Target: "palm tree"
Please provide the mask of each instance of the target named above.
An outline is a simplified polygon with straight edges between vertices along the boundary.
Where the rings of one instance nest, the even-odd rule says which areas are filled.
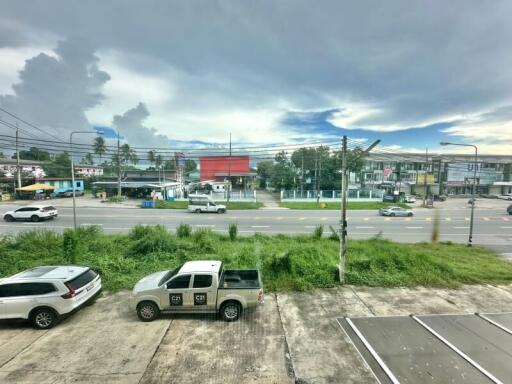
[[[94,164],[94,160],[92,155],[91,153],[87,153],[85,157],[82,159],[83,163],[88,165],[92,165]]]
[[[156,152],[152,150],[151,149],[148,153],[148,159],[151,165],[153,165],[155,163],[156,159]]]
[[[104,155],[107,151],[107,149],[104,138],[101,136],[97,136],[94,140],[93,146],[95,155],[96,154],[99,155],[100,161],[100,165],[101,163],[102,155]]]

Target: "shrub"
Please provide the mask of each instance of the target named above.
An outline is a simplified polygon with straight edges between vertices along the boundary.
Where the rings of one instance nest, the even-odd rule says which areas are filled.
[[[161,225],[157,225],[155,226],[138,226],[133,229],[130,234],[131,237],[134,241],[131,246],[129,251],[129,255],[134,256],[142,256],[157,252],[172,253],[178,248],[172,235]]]
[[[192,229],[190,225],[181,223],[176,229],[176,234],[178,237],[179,238],[187,238],[191,236],[192,230]]]
[[[125,196],[121,196],[116,195],[109,197],[108,201],[114,203],[120,203],[125,200],[126,200],[126,198]]]
[[[76,264],[76,256],[78,251],[79,237],[76,230],[66,229],[63,234],[63,239],[62,246],[64,255],[66,259],[72,264]]]
[[[229,236],[231,241],[235,241],[237,237],[238,231],[238,227],[236,223],[233,223],[229,225],[229,230],[228,228]]]
[[[313,238],[317,239],[321,239],[323,234],[323,225],[320,224],[315,227],[313,234]]]
[[[339,241],[340,239],[338,231],[334,229],[332,225],[329,225],[329,230],[330,228],[331,234],[329,235],[329,239],[332,240]]]

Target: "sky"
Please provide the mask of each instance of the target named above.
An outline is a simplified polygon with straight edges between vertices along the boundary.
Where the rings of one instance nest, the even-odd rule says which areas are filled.
[[[481,153],[512,155],[512,1],[494,0],[410,1],[281,0],[277,1],[151,0],[29,1],[17,2],[0,0],[0,106],[58,137],[64,138],[73,130],[100,126],[118,130],[129,144],[141,147],[225,146],[231,131],[234,144],[281,144],[317,142],[338,143],[343,134],[362,143],[382,139],[381,145],[401,150],[440,151],[439,141],[477,144]],[[6,126],[0,126],[0,134],[13,134]],[[0,119],[11,122],[12,118],[0,112]],[[468,151],[453,146],[452,151]]]

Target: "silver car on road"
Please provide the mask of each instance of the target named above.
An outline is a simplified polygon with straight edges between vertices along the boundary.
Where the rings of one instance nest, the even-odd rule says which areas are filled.
[[[389,216],[393,217],[397,216],[410,217],[414,216],[412,210],[406,209],[401,207],[391,206],[390,207],[382,208],[378,211],[381,216]]]

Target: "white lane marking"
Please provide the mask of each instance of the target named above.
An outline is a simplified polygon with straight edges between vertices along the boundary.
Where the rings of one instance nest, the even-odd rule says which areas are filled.
[[[79,225],[82,226],[102,226],[104,225],[100,223],[100,224],[87,223],[83,223]]]
[[[276,217],[275,220],[283,220],[283,217]]]
[[[465,226],[457,226],[452,228],[456,229],[469,229],[469,227]]]
[[[215,225],[207,224],[197,224],[194,226],[199,227],[215,227]]]
[[[357,226],[354,228],[359,229],[373,229],[376,227],[370,226]]]
[[[470,221],[470,218],[469,217],[465,217],[465,221]]]
[[[255,225],[251,226],[251,228],[268,228],[271,226],[265,225]]]
[[[325,221],[328,219],[326,217],[322,217],[321,220],[321,221]]]
[[[451,218],[445,218],[445,221],[451,221]]]
[[[21,224],[26,225],[30,225],[28,226],[35,225],[41,225],[45,223],[42,222],[24,222]]]
[[[512,226],[502,226],[499,228],[506,229],[512,229]]]
[[[505,221],[509,221],[509,219],[505,217],[502,217],[502,220]]]
[[[365,218],[362,220],[366,221],[369,221],[369,218]]]
[[[411,218],[406,218],[405,221],[411,221]]]
[[[488,221],[491,220],[487,217],[484,217],[483,219],[484,221]]]
[[[304,221],[305,219],[305,217],[300,217],[299,219],[300,221]]]
[[[425,221],[431,221],[431,218],[429,217],[425,219],[427,220]]]
[[[311,225],[308,225],[304,226],[304,228],[314,228],[316,227]]]
[[[385,218],[385,221],[389,221],[392,220],[388,217],[389,218]]]
[[[410,229],[422,229],[425,227],[421,226],[408,226],[405,228]]]

